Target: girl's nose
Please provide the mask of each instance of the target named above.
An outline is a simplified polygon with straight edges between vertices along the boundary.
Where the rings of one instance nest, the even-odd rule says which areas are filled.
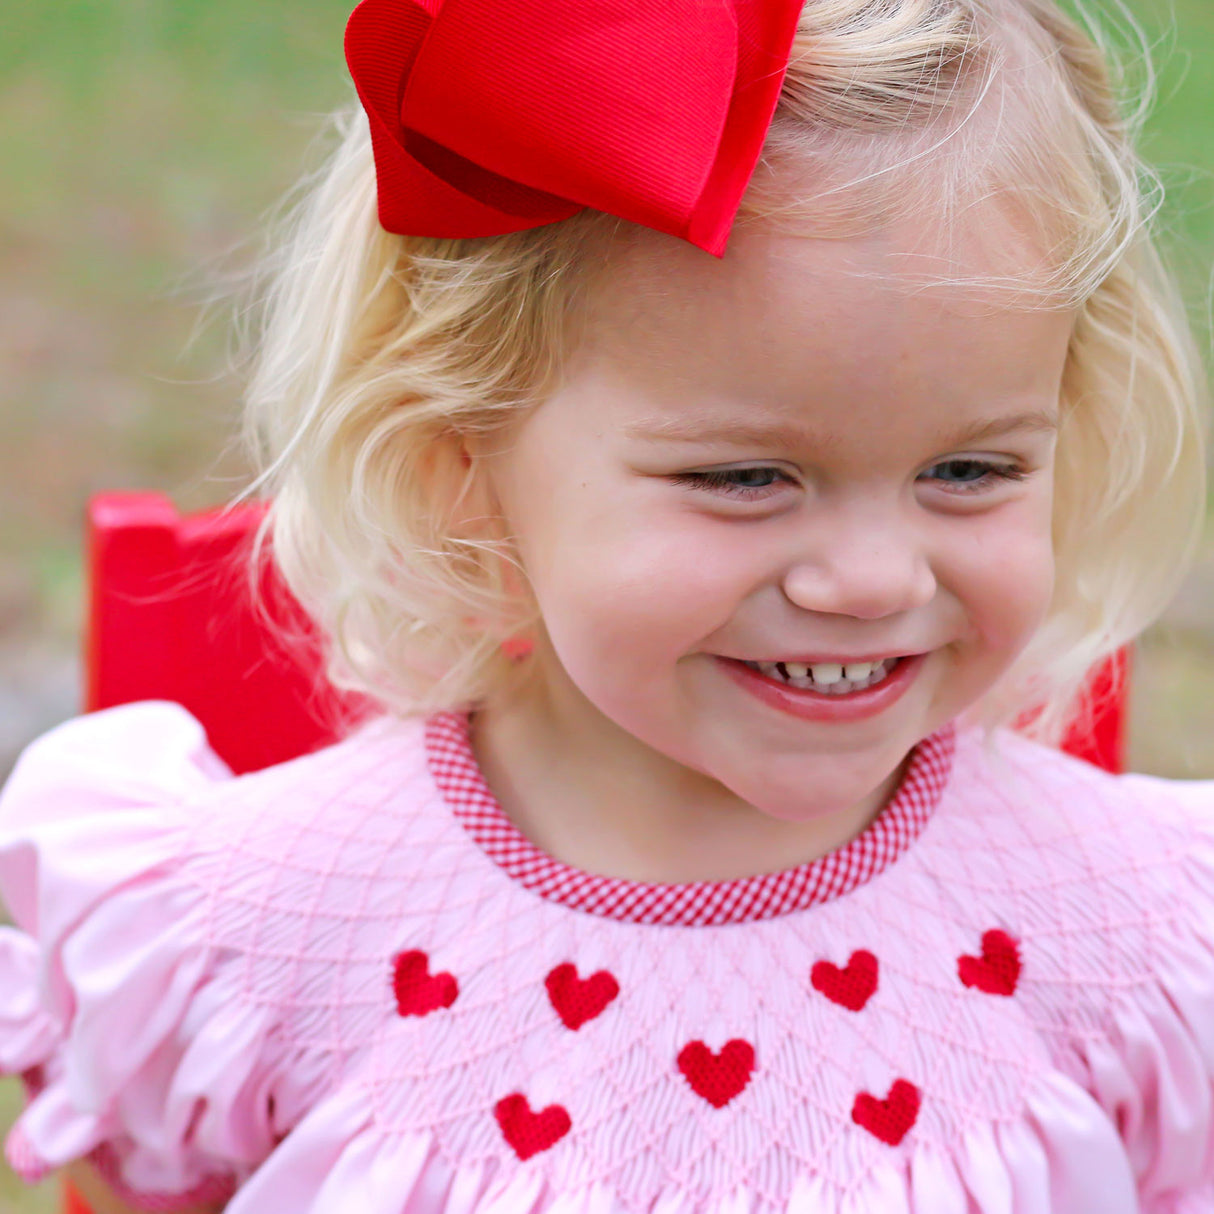
[[[931,562],[923,546],[901,528],[879,529],[868,527],[854,530],[840,528],[789,567],[784,577],[783,590],[790,602],[804,610],[867,619],[876,619],[907,612],[927,605],[936,594],[937,584]]]

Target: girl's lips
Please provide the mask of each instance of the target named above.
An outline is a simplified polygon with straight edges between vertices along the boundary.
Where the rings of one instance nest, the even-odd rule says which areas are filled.
[[[901,658],[883,681],[869,688],[841,695],[831,695],[809,689],[802,689],[774,680],[736,659],[720,657],[716,659],[730,676],[744,689],[766,704],[790,715],[807,720],[827,722],[847,722],[865,719],[879,714],[902,697],[918,675],[928,654],[917,654]]]

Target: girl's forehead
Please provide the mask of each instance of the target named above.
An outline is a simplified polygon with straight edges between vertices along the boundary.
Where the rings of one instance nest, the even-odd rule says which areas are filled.
[[[1008,301],[1009,293],[974,285],[984,281],[1030,281],[1043,262],[1042,252],[1027,241],[1010,200],[994,198],[976,205],[948,223],[928,216],[895,221],[857,235],[830,237],[817,234],[808,217],[803,231],[756,222],[737,226],[724,257],[718,259],[682,241],[647,229],[631,228],[608,247],[591,296],[591,314],[618,326],[688,316],[697,323],[706,316],[786,310],[788,306],[825,320],[847,306],[866,307],[881,297],[893,301],[927,293],[944,309],[990,309]]]
[[[719,260],[669,238],[646,232],[629,240],[607,264],[589,300],[580,342],[569,370],[646,386],[648,391],[676,399],[690,388],[702,394],[774,404],[803,400],[810,384],[816,396],[841,396],[858,402],[894,393],[905,399],[919,393],[1041,395],[1043,384],[1057,387],[1074,317],[1065,311],[1015,306],[952,281],[990,278],[1008,269],[1010,240],[1000,243],[998,230],[974,224],[959,232],[945,255],[921,228],[889,229],[846,240],[813,239],[750,229],[735,233],[726,256]]]

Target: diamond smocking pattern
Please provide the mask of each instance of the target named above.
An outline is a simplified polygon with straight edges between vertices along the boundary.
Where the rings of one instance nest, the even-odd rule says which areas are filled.
[[[420,723],[381,721],[332,749],[257,775],[220,783],[190,803],[183,858],[170,876],[196,911],[180,931],[211,957],[205,998],[224,1024],[209,1030],[217,1042],[258,1024],[265,1077],[247,1095],[273,1093],[281,1131],[331,1118],[360,1150],[422,1152],[435,1168],[509,1175],[521,1167],[556,1195],[609,1189],[623,1210],[645,1210],[672,1194],[692,1209],[744,1189],[758,1211],[783,1211],[804,1178],[842,1203],[909,1151],[959,1157],[975,1134],[1024,1123],[1029,1096],[1063,1080],[1084,1084],[1083,1048],[1109,1038],[1113,1002],[1152,993],[1186,924],[1194,883],[1180,879],[1192,828],[1127,783],[1114,798],[1088,769],[1011,738],[994,754],[974,735],[940,734],[920,747],[897,799],[859,843],[851,859],[718,886],[647,886],[595,877],[557,864],[522,840],[484,788],[459,717]]]

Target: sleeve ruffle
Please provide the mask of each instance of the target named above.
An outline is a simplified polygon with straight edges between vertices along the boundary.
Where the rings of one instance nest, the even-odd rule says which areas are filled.
[[[73,719],[26,749],[0,799],[0,893],[17,927],[0,929],[0,1071],[24,1079],[30,1101],[7,1139],[6,1153],[12,1168],[29,1181],[87,1155],[131,1204],[153,1209],[224,1200],[273,1148],[265,1014],[234,999],[206,937],[207,892],[182,873],[191,801],[232,774],[209,748],[200,724],[178,705],[149,701]]]
[[[1173,875],[1172,912],[1163,914],[1153,982],[1144,989],[1137,987],[1114,1006],[1110,1032],[1091,1035],[1083,1052],[1091,1091],[1120,1131],[1141,1195],[1143,1214],[1186,1214],[1190,1211],[1214,1209],[1214,782],[1171,783],[1136,776],[1132,782],[1165,791],[1177,811],[1172,823],[1191,841]]]

